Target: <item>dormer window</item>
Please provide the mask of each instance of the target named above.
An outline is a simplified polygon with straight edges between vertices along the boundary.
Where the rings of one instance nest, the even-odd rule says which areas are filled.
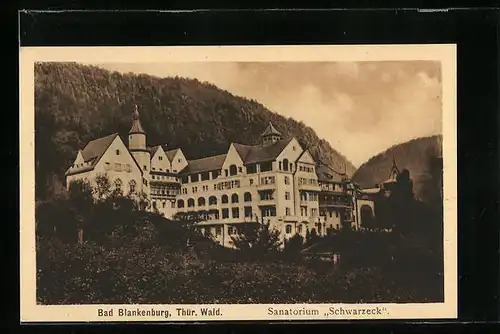
[[[118,148],[116,151],[116,155],[120,155],[120,151]]]

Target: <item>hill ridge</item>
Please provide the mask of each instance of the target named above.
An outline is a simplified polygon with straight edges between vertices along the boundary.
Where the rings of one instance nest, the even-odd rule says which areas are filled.
[[[345,163],[348,174],[353,175],[356,168],[346,157],[332,147],[325,139],[319,138],[313,129],[300,121],[280,115],[254,100],[235,95],[212,84],[192,78],[152,76],[148,74],[122,73],[107,70],[95,65],[84,65],[72,62],[59,63],[35,63],[35,134],[37,196],[47,195],[45,187],[49,193],[62,182],[63,171],[73,160],[78,150],[91,140],[109,133],[117,132],[126,139],[131,122],[131,114],[134,103],[140,107],[142,123],[148,135],[148,146],[166,143],[167,149],[180,147],[189,159],[225,153],[232,142],[252,145],[257,143],[268,122],[272,123],[286,137],[295,136],[303,148],[309,148],[314,158],[342,171]]]

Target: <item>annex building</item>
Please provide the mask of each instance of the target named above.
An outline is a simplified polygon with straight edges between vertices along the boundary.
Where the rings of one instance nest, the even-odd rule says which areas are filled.
[[[296,138],[286,138],[270,123],[261,135],[261,144],[255,145],[232,143],[226,153],[194,160],[187,160],[181,149],[165,150],[162,145],[147,147],[147,135],[140,121],[140,116],[136,106],[133,115],[127,145],[117,133],[90,141],[83,149],[79,150],[73,163],[66,172],[66,187],[74,180],[85,179],[95,186],[96,177],[106,174],[113,187],[121,190],[124,195],[145,198],[148,203],[148,210],[157,212],[168,218],[194,219],[203,233],[210,233],[215,240],[224,246],[231,247],[233,239],[245,224],[268,223],[270,227],[278,230],[283,241],[297,234],[304,236],[313,230],[319,235],[324,235],[346,224],[358,229],[361,223],[359,206],[374,208],[369,197],[359,198],[364,203],[358,203],[358,190],[346,175],[323,165],[318,165],[308,150],[303,149]]]

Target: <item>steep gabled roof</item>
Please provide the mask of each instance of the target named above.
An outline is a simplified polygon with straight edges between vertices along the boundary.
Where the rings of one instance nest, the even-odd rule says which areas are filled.
[[[318,177],[318,181],[321,182],[341,182],[348,176],[344,173],[338,172],[333,169],[332,168],[322,164],[318,166],[316,166],[316,173]]]
[[[162,145],[155,145],[157,146],[149,147],[148,150],[150,151],[150,155],[151,159],[152,159],[158,150],[161,146]]]
[[[203,172],[215,170],[220,170],[222,167],[226,158],[227,154],[222,154],[220,155],[212,156],[199,159],[193,160],[188,161],[188,165],[179,173],[183,174],[187,174]]]
[[[263,138],[263,136],[276,135],[281,136],[281,133],[275,129],[275,128],[271,122],[269,122],[269,124],[267,128],[265,130],[261,135]]]
[[[235,143],[233,145],[243,161],[244,164],[249,164],[261,162],[272,161],[276,159],[291,141],[292,139],[288,139],[280,140],[268,146],[262,146],[260,145],[252,146]]]
[[[165,152],[167,157],[168,158],[170,162],[172,162],[175,156],[180,149],[178,148],[176,149],[170,150]]]
[[[75,168],[70,171],[72,172],[67,171],[66,174],[73,174],[93,170],[97,164],[108,148],[118,135],[118,132],[110,135],[93,140],[89,142],[81,152],[85,163],[85,165],[79,168]]]

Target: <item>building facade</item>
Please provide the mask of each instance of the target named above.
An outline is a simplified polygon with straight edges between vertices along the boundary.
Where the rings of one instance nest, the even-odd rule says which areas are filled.
[[[296,138],[283,138],[282,134],[270,123],[262,134],[260,144],[252,145],[232,143],[226,153],[188,161],[181,149],[167,150],[161,145],[147,147],[147,135],[140,121],[139,113],[136,107],[132,115],[132,124],[128,137],[128,146],[115,134],[91,141],[81,150],[66,173],[66,186],[76,179],[87,179],[94,185],[99,174],[107,176],[113,187],[120,189],[124,195],[138,196],[142,194],[149,204],[149,209],[170,218],[195,220],[202,232],[210,235],[221,245],[231,248],[233,240],[247,224],[265,223],[279,232],[282,240],[290,238],[297,234],[305,237],[314,230],[316,234],[323,235],[346,224],[359,225],[356,209],[356,198],[353,186],[345,174],[337,174],[326,166],[318,165],[308,150],[303,149]]]

